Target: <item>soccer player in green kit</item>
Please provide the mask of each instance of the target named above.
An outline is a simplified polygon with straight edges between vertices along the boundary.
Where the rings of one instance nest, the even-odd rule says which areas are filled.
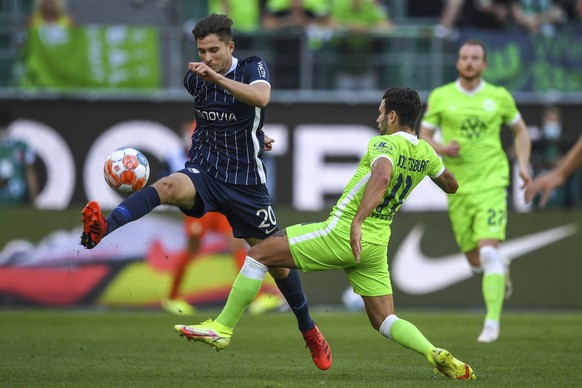
[[[222,311],[216,320],[209,320],[199,325],[176,325],[175,330],[187,339],[205,343],[220,351],[228,346],[235,326],[246,308],[255,298],[269,268],[298,268],[306,272],[336,269],[343,269],[356,293],[362,295],[371,325],[384,336],[420,354],[432,365],[447,377],[461,380],[477,378],[470,366],[456,359],[447,350],[434,347],[413,324],[396,316],[386,254],[393,217],[412,190],[425,176],[429,176],[445,192],[454,193],[458,186],[454,176],[443,165],[441,160],[429,144],[417,138],[414,127],[422,109],[419,94],[412,89],[394,88],[386,91],[379,107],[377,122],[380,134],[369,141],[368,150],[327,220],[323,222],[295,225],[277,233],[251,248]]]
[[[456,81],[442,86],[432,91],[428,99],[427,107],[418,136],[430,143],[443,158],[444,165],[455,175],[459,183],[459,189],[456,195],[448,197],[449,215],[457,243],[461,250],[465,254],[474,273],[483,272],[482,291],[487,311],[483,329],[478,338],[479,342],[487,343],[496,341],[499,337],[501,315],[506,287],[507,268],[499,249],[499,243],[505,239],[507,216],[507,191],[510,173],[508,161],[501,144],[500,133],[503,124],[509,126],[514,134],[515,149],[523,188],[527,186],[531,179],[528,169],[531,145],[528,131],[512,97],[505,88],[492,85],[482,80],[482,74],[486,67],[486,50],[483,44],[476,40],[470,40],[461,45],[456,65],[459,77]],[[437,127],[442,130],[443,144],[438,143],[432,138]]]

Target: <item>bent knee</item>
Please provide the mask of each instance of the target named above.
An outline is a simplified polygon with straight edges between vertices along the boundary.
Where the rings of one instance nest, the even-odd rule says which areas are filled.
[[[474,269],[479,269],[481,266],[478,247],[470,251],[464,253],[470,266]]]
[[[480,249],[481,266],[486,274],[498,274],[505,275],[505,267],[502,255],[500,254],[499,250],[494,247],[490,246],[485,246]]]
[[[285,279],[288,275],[290,270],[286,268],[269,268],[269,272],[274,279]]]
[[[175,173],[168,176],[164,177],[159,180],[153,185],[160,197],[161,203],[173,205],[181,207],[187,207],[192,205],[196,192],[195,188],[191,180],[186,175],[179,173]]]
[[[175,197],[174,193],[176,184],[173,181],[169,176],[167,176],[160,179],[156,182],[153,185],[159,195],[162,202],[165,203]]]

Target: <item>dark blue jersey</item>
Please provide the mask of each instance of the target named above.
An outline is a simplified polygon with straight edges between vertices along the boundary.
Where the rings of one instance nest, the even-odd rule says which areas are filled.
[[[188,154],[189,159],[203,167],[210,174],[220,181],[243,185],[254,185],[266,183],[266,170],[262,160],[264,137],[262,129],[264,120],[264,109],[252,106],[236,99],[223,88],[211,82],[204,81],[189,70],[184,77],[184,85],[193,98],[197,125]],[[239,62],[234,56],[232,66],[225,77],[247,84],[270,81],[268,68],[261,58],[254,56]]]

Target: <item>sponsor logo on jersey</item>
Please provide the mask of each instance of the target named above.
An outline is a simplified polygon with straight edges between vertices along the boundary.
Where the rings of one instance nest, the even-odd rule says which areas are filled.
[[[229,122],[238,121],[238,120],[235,114],[231,112],[227,112],[207,111],[198,109],[194,109],[197,116],[198,117],[207,121],[222,121]]]
[[[464,120],[461,124],[461,132],[465,138],[472,139],[476,139],[480,138],[482,134],[486,129],[487,125],[477,117],[469,117]]]
[[[382,141],[383,142],[378,142],[372,145],[374,146],[375,151],[380,152],[386,154],[391,154],[393,150],[393,146],[390,144],[386,142]]]
[[[259,61],[261,62],[258,62],[257,67],[259,74],[261,78],[266,79],[267,77],[266,70],[263,61]]]

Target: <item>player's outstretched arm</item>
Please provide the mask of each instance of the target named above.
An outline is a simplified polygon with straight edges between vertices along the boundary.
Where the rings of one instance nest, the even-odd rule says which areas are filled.
[[[260,81],[256,82],[251,85],[232,80],[223,76],[216,84],[222,87],[239,100],[250,105],[260,108],[265,108],[268,104],[270,100],[271,86],[269,83]]]
[[[454,194],[458,189],[458,183],[454,175],[449,170],[445,168],[443,172],[439,177],[432,179],[434,183],[442,189],[445,193],[450,194]]]
[[[582,135],[581,135],[574,146],[570,149],[562,161],[556,168],[556,169],[563,178],[564,180],[570,176],[573,173],[575,169],[582,165]]]
[[[256,82],[251,85],[232,80],[216,72],[211,68],[202,62],[189,62],[188,65],[189,70],[204,80],[217,84],[226,90],[237,99],[247,104],[264,109],[269,104],[271,92],[271,87],[269,83],[260,81]]]
[[[568,152],[559,165],[547,173],[536,178],[525,190],[525,199],[526,203],[530,203],[536,195],[541,194],[542,196],[539,205],[543,208],[547,203],[550,195],[553,190],[565,183],[567,179],[575,170],[577,168],[582,165],[582,134],[576,143]]]
[[[458,142],[454,140],[449,143],[450,144],[445,145],[438,143],[433,139],[435,130],[421,125],[419,132],[419,138],[424,140],[431,145],[434,150],[440,155],[452,157],[454,158],[458,156],[460,148],[460,146]]]
[[[352,222],[350,234],[350,243],[354,257],[356,262],[359,262],[361,250],[361,239],[362,235],[361,230],[361,226],[364,221],[382,201],[387,187],[390,182],[393,168],[392,163],[388,158],[380,157],[373,164],[371,170],[371,176],[366,185],[362,199]]]

